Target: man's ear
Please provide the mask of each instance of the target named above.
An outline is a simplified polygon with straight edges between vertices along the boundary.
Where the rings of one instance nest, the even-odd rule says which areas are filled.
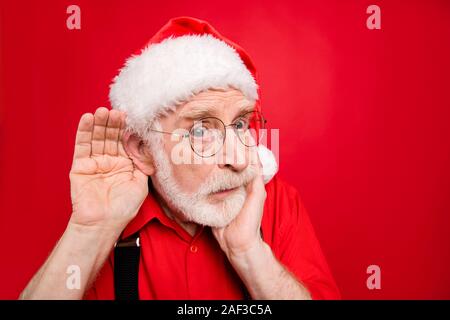
[[[153,159],[148,149],[143,142],[141,138],[134,134],[130,132],[125,132],[122,138],[122,142],[125,150],[137,168],[141,171],[148,176],[154,175],[155,169]]]

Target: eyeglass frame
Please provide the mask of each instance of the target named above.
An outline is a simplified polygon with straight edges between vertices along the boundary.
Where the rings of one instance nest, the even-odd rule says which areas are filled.
[[[257,113],[261,117],[263,125],[263,130],[267,121],[264,117],[261,112],[253,110],[255,111],[250,111],[245,113],[237,118],[233,123],[227,125],[219,118],[211,116],[201,118],[201,119],[194,121],[194,123],[189,129],[188,133],[182,134],[180,133],[163,131],[150,128],[146,129],[149,131],[179,136],[182,138],[190,138],[192,130],[197,122],[201,122],[205,119],[215,119],[221,122],[224,128],[225,128],[221,146],[216,152],[211,155],[207,156],[203,156],[197,153],[192,145],[191,139],[189,139],[189,143],[191,148],[194,153],[203,158],[208,158],[212,157],[218,153],[222,148],[225,142],[227,129],[228,127],[232,127],[239,140],[244,146],[249,147],[255,147],[259,144],[259,140],[255,146],[248,146],[244,144],[236,131],[237,129],[234,122],[243,117],[248,114],[253,113]],[[174,129],[177,130],[179,129]]]

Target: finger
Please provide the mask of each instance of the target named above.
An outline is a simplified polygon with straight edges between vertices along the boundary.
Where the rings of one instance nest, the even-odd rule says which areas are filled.
[[[120,111],[114,110],[110,110],[105,135],[106,136],[105,143],[105,149],[104,153],[113,156],[117,156],[118,150],[118,142],[119,134],[121,127],[121,115]]]
[[[109,110],[103,107],[97,109],[94,115],[94,124],[92,140],[92,155],[103,155],[104,151],[106,132],[106,127],[109,115]]]
[[[258,152],[254,152],[256,153],[257,164],[258,168],[258,172],[261,178],[262,178],[263,174],[263,166]]]
[[[262,163],[259,156],[259,149],[257,148],[250,148],[250,163],[255,169],[257,173],[257,175],[262,176],[263,174],[263,168]]]
[[[261,180],[260,176],[256,176],[252,181],[247,187],[247,196],[243,206],[239,215],[240,219],[240,222],[248,226],[255,226],[255,231],[258,230],[260,224],[266,197],[266,193],[264,185]]]
[[[256,173],[255,177],[252,181],[248,186],[247,190],[248,196],[251,201],[259,202],[261,199],[265,199],[266,195],[265,185],[263,175],[263,170],[262,163],[260,159],[259,154],[256,149],[253,152],[254,161],[256,169]]]
[[[90,157],[91,153],[91,148],[92,134],[94,123],[94,116],[90,113],[85,113],[80,119],[76,135],[75,145],[74,152],[74,159],[81,158]]]
[[[126,119],[126,114],[122,112],[121,115],[121,125],[119,133],[118,152],[119,156],[121,156],[129,158],[129,157],[126,151],[125,150],[122,139],[124,135],[125,131]]]
[[[257,174],[250,184],[247,186],[247,190],[248,196],[252,201],[259,201],[260,198],[264,198],[266,193],[265,188],[265,186],[262,174]]]

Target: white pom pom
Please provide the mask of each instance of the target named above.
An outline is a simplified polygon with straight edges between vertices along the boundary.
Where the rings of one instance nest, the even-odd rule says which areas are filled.
[[[266,185],[274,176],[277,173],[278,169],[278,165],[275,158],[274,154],[268,148],[263,145],[259,145],[258,148],[258,153],[263,169],[263,178]]]

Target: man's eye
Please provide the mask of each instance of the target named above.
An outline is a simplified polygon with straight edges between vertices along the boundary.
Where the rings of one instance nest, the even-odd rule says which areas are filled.
[[[196,127],[193,129],[193,133],[194,137],[198,138],[202,138],[205,134],[207,129],[204,127],[199,126],[201,127]]]
[[[235,125],[236,129],[241,130],[246,130],[247,128],[247,123],[244,119],[240,119],[236,121]]]

